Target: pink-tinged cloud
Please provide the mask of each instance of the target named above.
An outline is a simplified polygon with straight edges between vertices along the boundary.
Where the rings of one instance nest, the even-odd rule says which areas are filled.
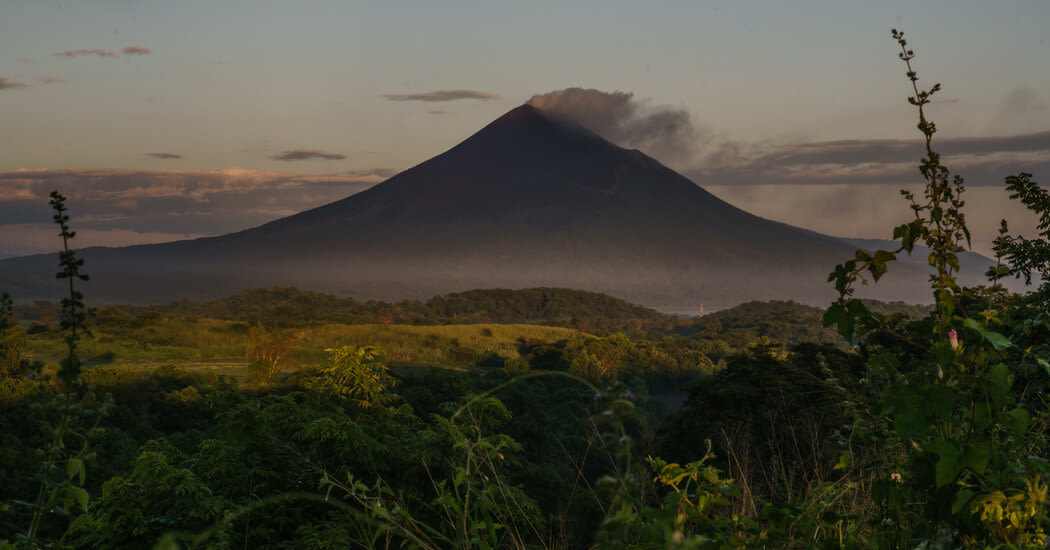
[[[206,227],[220,227],[223,232],[244,228],[339,199],[367,188],[386,179],[396,171],[385,169],[363,170],[325,174],[301,174],[240,168],[229,168],[221,170],[63,170],[27,169],[0,173],[0,219],[7,223],[31,223],[51,220],[46,214],[48,195],[55,188],[68,196],[81,215],[86,212],[92,220],[105,226],[105,220],[114,220],[126,217],[141,218],[144,230],[172,232],[212,232],[189,224],[160,228],[150,225],[149,217],[189,218],[205,220]],[[234,221],[232,225],[222,218],[228,215],[231,220],[252,220],[247,222]]]
[[[482,100],[482,101],[499,99],[499,95],[492,93],[477,90],[461,89],[455,90],[439,90],[427,92],[402,94],[383,94],[382,97],[391,101],[412,101],[435,102],[444,102],[465,99]]]
[[[121,53],[125,55],[146,55],[152,53],[150,49],[141,47],[133,46],[129,46],[122,49]]]
[[[374,169],[358,170],[350,170],[342,173],[339,175],[357,178],[381,178],[381,181],[387,179],[400,172],[400,170],[384,168],[372,168]]]
[[[45,85],[60,83],[64,82],[63,78],[55,77],[51,77],[44,76],[40,77],[37,77],[36,81],[40,84]]]
[[[346,158],[344,154],[328,153],[319,150],[307,149],[295,149],[293,150],[287,150],[277,154],[269,156],[270,160],[285,161],[294,161],[320,159],[323,160],[341,160]]]
[[[145,157],[146,156],[158,159],[182,159],[183,157],[182,155],[173,153],[157,152],[153,152],[151,153],[145,153]]]
[[[28,169],[0,173],[0,254],[27,254],[50,250],[55,244],[47,198],[51,190],[58,190],[69,197],[70,212],[79,231],[110,231],[108,240],[98,240],[97,244],[120,245],[171,240],[187,236],[216,235],[242,230],[341,199],[384,181],[397,171],[381,168],[322,174],[302,174],[228,167],[222,170],[64,170]],[[17,232],[26,239],[11,237],[7,229],[14,226],[25,226]],[[40,228],[28,238],[29,225]],[[19,249],[10,242],[27,243]]]
[[[29,86],[24,83],[11,80],[7,78],[0,77],[0,90],[11,89],[16,89],[25,88]]]
[[[84,56],[90,56],[92,55],[100,57],[117,57],[116,53],[99,49],[80,49],[78,50],[73,50],[55,53],[54,56],[61,57],[72,58]]]

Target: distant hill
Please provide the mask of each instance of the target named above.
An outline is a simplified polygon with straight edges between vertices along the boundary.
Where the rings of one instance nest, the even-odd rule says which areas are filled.
[[[670,321],[671,317],[608,295],[571,289],[541,288],[516,290],[500,289],[482,289],[434,297],[425,302],[410,300],[396,302],[362,301],[293,288],[276,287],[268,289],[255,289],[217,300],[200,303],[181,300],[164,305],[144,306],[123,305],[119,308],[131,314],[154,312],[161,315],[194,316],[264,323],[268,325],[291,326],[326,322],[352,324],[377,323],[420,324],[463,323],[493,323],[506,324],[527,323],[566,326],[575,325],[589,329],[620,328],[631,322]],[[27,319],[41,319],[44,310],[54,310],[54,305],[40,303],[16,307],[20,316]]]
[[[825,309],[790,301],[769,301],[765,302],[748,302],[723,310],[688,320],[680,320],[672,330],[676,334],[689,337],[698,343],[697,348],[715,360],[732,353],[746,350],[756,343],[763,343],[781,345],[787,348],[809,342],[846,348],[846,343],[834,328],[825,328],[822,323]],[[898,314],[917,319],[924,317],[930,312],[930,307],[910,305],[899,302],[885,302],[865,300],[867,307],[874,311],[889,315]]]
[[[720,341],[735,349],[745,348],[759,338],[788,345],[810,342],[838,345],[842,343],[842,339],[833,328],[824,329],[822,320],[824,309],[789,301],[771,301],[767,302],[749,302],[704,316],[675,328],[676,333],[706,340]]]
[[[500,289],[482,289],[450,294],[433,298],[425,304],[438,315],[462,321],[475,322],[524,323],[542,321],[564,321],[595,319],[626,320],[639,320],[650,321],[670,318],[654,310],[603,294],[577,290],[550,288],[535,288],[518,290]]]
[[[554,118],[528,105],[513,109],[450,150],[351,197],[230,235],[162,244],[81,250],[91,279],[84,291],[91,301],[153,303],[177,299],[212,300],[251,288],[292,286],[361,299],[418,299],[476,288],[575,288],[618,296],[640,304],[724,307],[751,300],[791,299],[811,304],[826,305],[833,293],[825,278],[835,265],[852,256],[855,247],[839,239],[754,216],[723,201],[639,151],[623,149],[577,125]],[[58,297],[63,289],[54,278],[56,260],[53,254],[0,260],[0,285],[21,300]],[[925,267],[908,263],[892,271],[879,285],[860,288],[859,295],[887,300],[930,302]]]

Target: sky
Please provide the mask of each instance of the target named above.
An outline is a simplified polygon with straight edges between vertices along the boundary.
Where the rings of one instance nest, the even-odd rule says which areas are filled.
[[[46,198],[53,188],[67,194],[80,246],[134,244],[225,233],[256,225],[356,193],[453,146],[507,110],[526,102],[563,113],[620,145],[641,149],[728,202],[756,214],[833,235],[888,238],[892,227],[911,214],[897,190],[922,186],[916,166],[921,155],[915,110],[905,101],[911,91],[889,29],[906,31],[921,85],[943,84],[930,109],[947,165],[967,179],[967,215],[977,251],[987,252],[1001,217],[1029,236],[1036,221],[1006,197],[1001,179],[1023,170],[1042,183],[1050,180],[1050,2],[852,2],[703,2],[303,1],[0,0],[0,257],[56,249]]]

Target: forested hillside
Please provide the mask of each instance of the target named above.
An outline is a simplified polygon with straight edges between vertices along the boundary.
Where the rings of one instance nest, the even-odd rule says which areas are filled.
[[[270,289],[256,289],[208,302],[200,303],[182,300],[163,305],[121,305],[116,307],[132,316],[148,311],[164,316],[194,316],[233,320],[283,327],[303,326],[321,322],[352,324],[382,323],[387,324],[492,323],[529,323],[559,326],[588,326],[597,330],[605,330],[671,320],[669,316],[604,294],[561,288],[507,289],[481,289],[435,297],[424,302],[408,300],[398,302],[362,301],[293,288],[274,287]],[[17,305],[16,312],[25,320],[55,319],[58,304],[45,302]]]

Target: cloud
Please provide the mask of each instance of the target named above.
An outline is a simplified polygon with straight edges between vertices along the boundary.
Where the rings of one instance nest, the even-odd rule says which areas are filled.
[[[749,185],[710,185],[704,188],[720,198],[755,215],[835,236],[890,239],[894,226],[910,221],[915,216],[908,204],[898,193],[898,187],[875,185],[782,183],[773,184],[758,184]],[[1012,234],[1020,233],[1030,237],[1036,236],[1038,219],[1016,201],[1009,199],[1009,194],[1003,188],[986,187],[968,187],[962,197],[967,203],[964,209],[968,228],[972,234],[973,250],[990,256],[992,240],[996,238],[1000,219],[1007,219]],[[921,197],[924,186],[915,183],[901,186]]]
[[[29,86],[25,83],[13,81],[7,78],[0,77],[0,90],[25,88]]]
[[[0,77],[0,90],[9,89],[23,89],[32,87],[29,83],[14,81],[8,78]],[[38,77],[34,80],[41,85],[48,85],[63,82],[63,79],[55,77],[45,77]]]
[[[145,153],[146,156],[158,159],[182,159],[183,157],[182,155],[173,153],[155,152],[151,153]]]
[[[295,149],[293,150],[287,150],[277,154],[269,156],[270,160],[287,161],[294,161],[315,159],[332,160],[341,160],[346,158],[344,154],[327,153],[322,151],[309,149]]]
[[[376,168],[364,170],[352,170],[333,175],[332,177],[351,178],[357,181],[373,181],[377,183],[384,181],[400,172],[400,170],[384,168]]]
[[[432,110],[428,111],[429,114],[438,115],[443,115],[448,114],[448,111],[442,110]]]
[[[700,164],[682,171],[699,185],[754,184],[874,184],[907,185],[920,181],[917,167],[924,150],[920,140],[842,140],[760,147],[713,161]],[[952,172],[963,176],[968,186],[999,186],[1006,175],[1024,171],[1036,174],[1050,174],[1050,131],[1004,137],[952,138],[937,140],[933,146],[942,154],[942,161]]]
[[[636,148],[675,168],[708,191],[751,213],[821,232],[843,236],[888,237],[889,228],[914,216],[896,191],[903,187],[921,194],[922,181],[917,167],[925,149],[918,139],[882,140],[864,139],[801,143],[735,141],[705,129],[686,110],[638,99],[631,92],[570,88],[532,97],[528,102],[547,114],[579,124],[621,146]],[[1011,227],[1024,231],[1035,227],[1031,217],[1002,191],[1003,177],[1023,171],[1033,173],[1037,182],[1050,181],[1050,131],[1032,131],[1013,135],[935,140],[934,146],[952,172],[964,176],[967,185],[967,214],[978,250],[987,252],[1001,216],[1010,219]],[[1050,124],[1038,125],[1047,103],[1037,94],[1022,90],[1011,93],[1004,105],[1002,117],[1029,120],[1028,127],[1045,130]]]
[[[638,99],[631,92],[568,88],[531,97],[527,103],[552,116],[576,123],[623,147],[636,148],[681,172],[700,185],[811,184],[880,184],[905,185],[916,182],[918,162],[923,150],[919,140],[847,140],[807,143],[739,142],[719,135],[698,124],[687,110]],[[1004,176],[1021,170],[1036,174],[1050,172],[1050,131],[994,137],[938,139],[935,144],[945,164],[956,173],[963,175],[970,186],[1000,185]],[[1018,113],[1023,118],[1050,108],[1036,93],[1022,89],[1010,94],[1003,112]]]
[[[419,93],[401,94],[384,94],[381,96],[388,100],[395,101],[409,101],[442,102],[464,99],[487,100],[499,99],[499,95],[483,91],[463,89],[455,90],[439,90]]]
[[[121,53],[125,55],[146,55],[151,53],[151,49],[141,47],[133,46],[129,46],[122,49]]]
[[[81,49],[75,50],[54,53],[53,56],[70,58],[93,55],[100,57],[117,57],[116,53],[99,49]]]
[[[20,255],[54,249],[54,238],[48,201],[49,192],[56,189],[69,197],[70,213],[80,236],[83,231],[99,232],[100,240],[93,244],[122,245],[171,240],[187,236],[218,235],[257,226],[272,220],[341,199],[377,184],[397,172],[390,169],[365,169],[317,175],[237,168],[218,170],[56,170],[25,169],[0,173],[0,249]]]
[[[532,96],[526,103],[552,116],[574,122],[623,147],[636,148],[666,163],[681,165],[694,160],[710,138],[696,126],[689,112],[685,109],[663,105],[652,105],[649,101],[636,99],[632,93],[620,91],[609,92],[575,87]]]

